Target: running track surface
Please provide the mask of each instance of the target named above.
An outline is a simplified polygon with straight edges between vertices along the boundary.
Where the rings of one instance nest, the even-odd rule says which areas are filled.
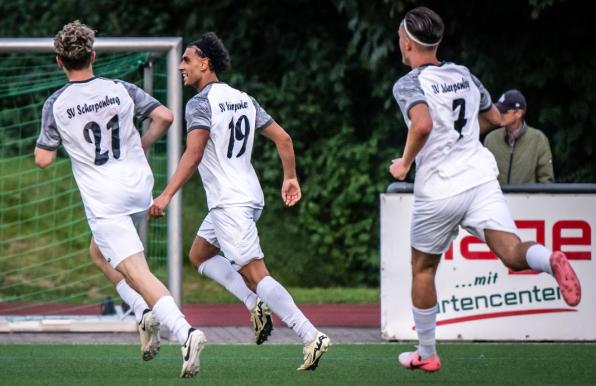
[[[298,306],[315,326],[347,327],[380,327],[380,304],[305,304]],[[189,304],[182,307],[184,312],[190,324],[201,326],[250,326],[249,312],[243,304]],[[101,310],[99,305],[53,304],[28,304],[0,303],[0,316],[47,315],[99,315]],[[275,315],[273,319],[274,326],[285,326]]]

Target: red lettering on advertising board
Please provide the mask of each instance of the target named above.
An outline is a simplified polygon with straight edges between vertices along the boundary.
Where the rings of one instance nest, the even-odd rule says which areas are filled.
[[[444,257],[445,260],[453,260],[453,242],[452,242],[449,247],[447,251],[445,252]]]
[[[581,220],[562,220],[555,223],[553,227],[553,250],[561,250],[565,246],[569,246],[573,245],[578,246],[591,246],[591,228],[589,223]],[[569,260],[592,260],[591,251],[572,251],[566,250],[565,253]],[[562,236],[563,230],[578,230],[581,232],[581,236],[576,237]]]

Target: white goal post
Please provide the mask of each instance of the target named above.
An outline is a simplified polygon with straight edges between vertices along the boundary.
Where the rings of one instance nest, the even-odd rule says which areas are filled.
[[[125,52],[144,52],[166,54],[167,92],[167,106],[174,114],[174,121],[168,132],[167,139],[167,172],[168,180],[173,174],[181,155],[182,133],[182,92],[181,77],[177,67],[182,54],[182,37],[137,37],[135,38],[96,38],[93,48],[98,52],[120,53]],[[167,238],[168,242],[167,251],[168,287],[177,304],[182,305],[182,193],[180,190],[173,198],[168,208],[167,225]],[[0,53],[6,54],[13,53],[54,53],[53,38],[0,38]],[[145,71],[145,88],[151,88],[152,72]]]

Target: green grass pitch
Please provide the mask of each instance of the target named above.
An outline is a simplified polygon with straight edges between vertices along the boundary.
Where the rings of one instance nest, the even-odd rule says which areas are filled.
[[[201,370],[196,379],[178,379],[182,358],[177,345],[163,345],[158,358],[146,363],[142,361],[138,346],[126,345],[72,345],[8,344],[0,345],[0,385],[170,385],[194,383],[204,385],[363,385],[367,386],[403,384],[504,385],[586,385],[596,383],[596,343],[531,344],[527,343],[497,344],[474,343],[470,344],[443,344],[439,346],[443,367],[439,373],[430,374],[405,370],[396,365],[396,353],[413,348],[411,344],[334,344],[321,361],[318,369],[313,372],[297,372],[296,369],[301,362],[301,345],[208,345],[202,353]]]

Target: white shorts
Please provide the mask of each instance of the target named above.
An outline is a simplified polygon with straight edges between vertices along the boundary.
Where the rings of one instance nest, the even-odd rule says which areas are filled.
[[[137,227],[146,215],[146,211],[112,218],[89,218],[88,222],[96,244],[109,264],[114,268],[127,257],[145,251],[137,231]]]
[[[262,213],[262,209],[256,209],[248,207],[229,207],[225,208],[215,208],[210,211],[203,221],[196,235],[203,238],[211,244],[223,251],[224,255],[231,263],[235,269],[239,270],[253,260],[260,259],[264,257],[260,244],[256,223]]]
[[[480,185],[448,198],[431,201],[414,201],[414,206],[412,214],[410,236],[412,247],[422,252],[432,254],[442,254],[447,250],[450,244],[458,236],[458,229],[460,225],[473,235],[485,241],[484,229],[488,229],[509,232],[519,236],[504,196],[497,181],[495,180]]]

